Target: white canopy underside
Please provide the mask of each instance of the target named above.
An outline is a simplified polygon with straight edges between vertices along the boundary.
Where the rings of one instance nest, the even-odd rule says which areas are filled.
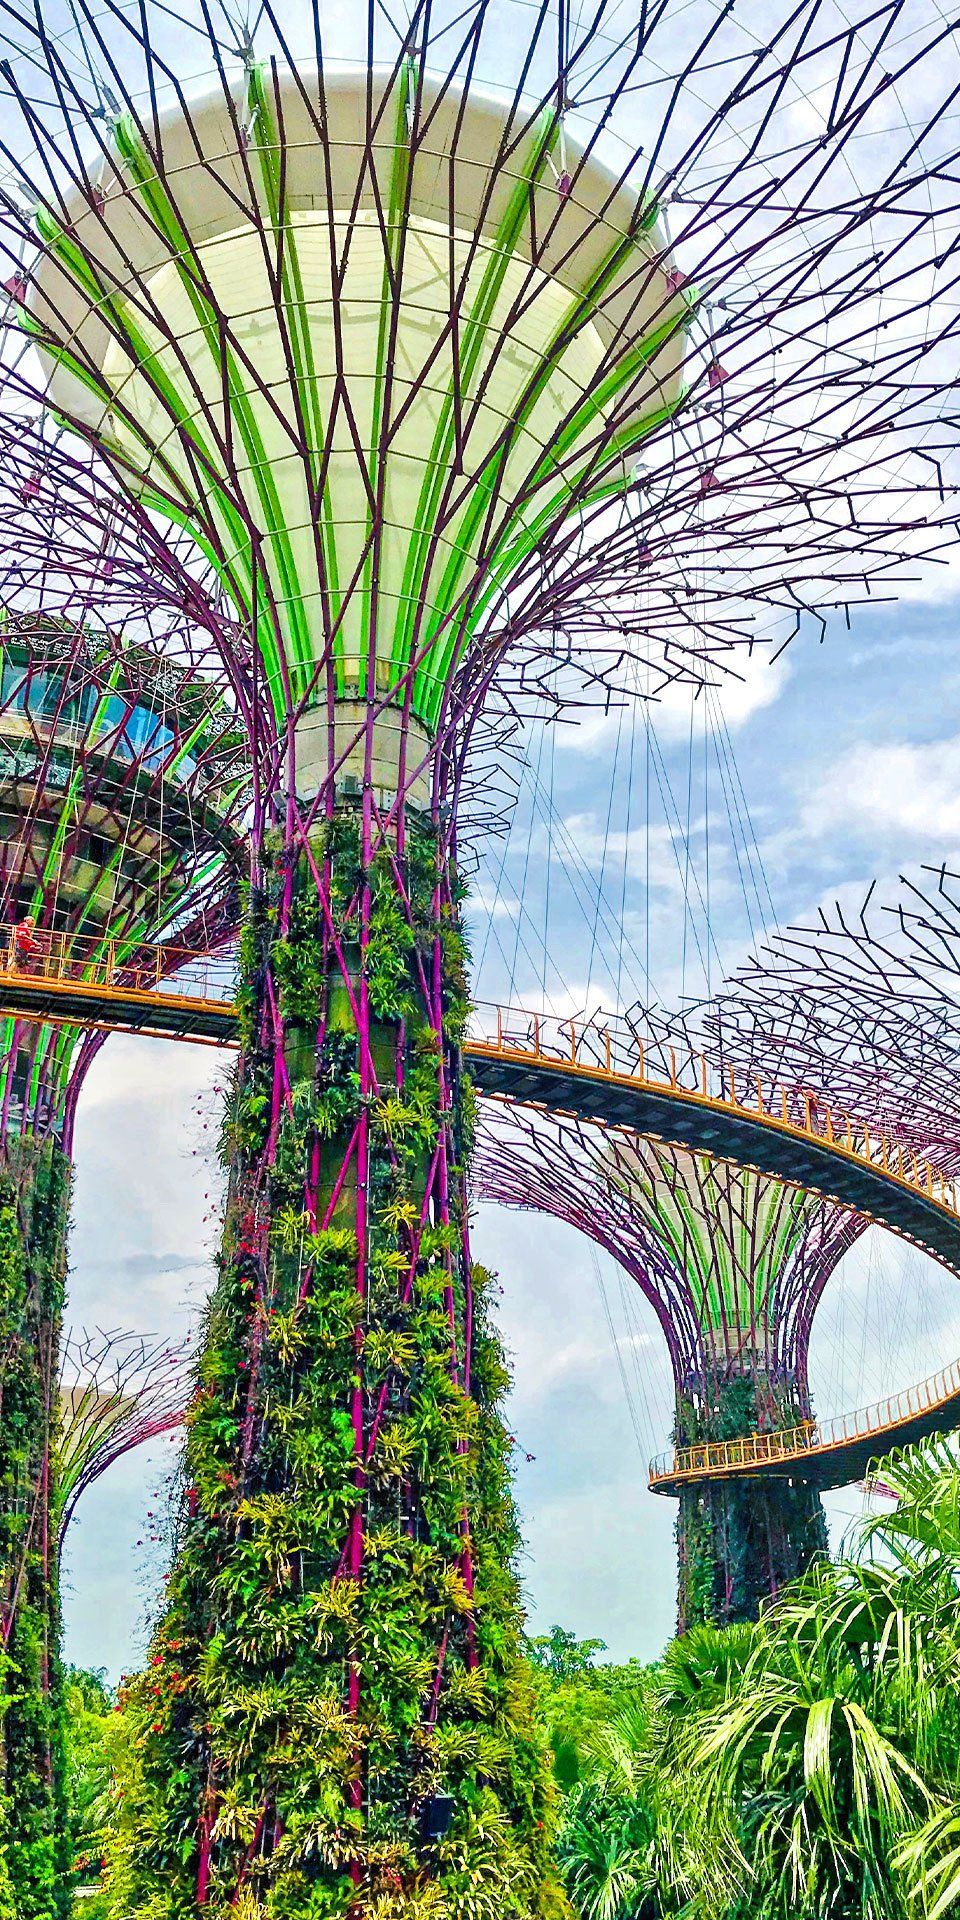
[[[668,277],[669,262],[652,214],[637,221],[637,195],[569,148],[574,192],[559,196],[550,155],[557,128],[541,117],[507,141],[503,109],[480,94],[463,106],[453,88],[432,103],[431,136],[407,154],[412,109],[395,77],[372,144],[379,191],[373,195],[366,149],[367,75],[324,81],[323,145],[296,86],[284,83],[282,142],[270,87],[251,77],[252,135],[241,160],[223,98],[216,96],[163,125],[163,174],[130,129],[121,150],[122,192],[108,190],[96,210],[80,195],[40,267],[35,315],[63,354],[50,353],[53,404],[92,425],[122,458],[130,483],[155,491],[195,530],[246,610],[267,615],[297,696],[324,700],[326,686],[310,687],[316,662],[334,661],[337,694],[414,685],[414,711],[431,726],[454,664],[531,554],[569,508],[618,491],[629,477],[634,445],[679,400],[687,302]],[[77,380],[69,362],[95,372],[94,385]]]
[[[650,1141],[631,1143],[619,1140],[608,1147],[603,1164],[609,1184],[626,1202],[687,1281],[703,1330],[722,1326],[735,1331],[765,1324],[780,1285],[802,1253],[805,1238],[824,1212],[820,1198],[753,1170]]]
[[[549,350],[571,312],[571,293],[541,274],[531,297],[529,264],[519,259],[507,263],[464,399],[466,476],[453,472],[453,371],[449,342],[433,357],[449,316],[449,241],[437,227],[415,226],[406,236],[402,315],[392,352],[384,349],[383,251],[380,237],[364,215],[352,234],[342,294],[335,303],[331,284],[328,222],[319,216],[292,216],[303,286],[306,341],[294,363],[277,318],[261,248],[253,230],[225,235],[199,249],[200,262],[235,342],[234,372],[243,394],[242,415],[234,403],[231,491],[261,538],[261,556],[290,657],[297,658],[292,606],[308,630],[315,659],[335,626],[340,683],[352,689],[365,669],[374,594],[378,682],[389,686],[435,635],[448,656],[475,608],[463,600],[490,545],[521,554],[534,540],[537,511],[567,491],[596,453],[601,414],[560,451],[556,431],[588,400],[606,351],[595,324],[581,325],[569,347],[552,361]],[[131,365],[126,348],[112,343],[104,357],[104,376],[117,399],[109,430],[117,447],[168,493],[172,474],[186,500],[197,492],[197,472],[186,459],[181,425],[220,463],[215,446],[227,438],[222,371],[173,261],[147,282],[146,293],[174,338],[174,349],[156,326],[139,319],[149,373]],[[211,486],[205,512],[218,526],[227,563],[246,558]],[[670,397],[656,364],[643,380],[642,412],[659,412]],[[371,488],[377,488],[380,525],[375,574],[370,560]],[[492,513],[477,514],[477,478],[490,464]],[[180,425],[151,383],[159,373],[179,397]],[[466,277],[465,313],[487,262],[480,248]],[[339,329],[349,404],[337,396],[335,329]],[[380,468],[378,406],[396,423]],[[329,528],[314,509],[322,448]],[[521,401],[545,366],[550,368],[517,429]],[[457,274],[465,267],[470,241],[462,235],[455,242]],[[520,298],[526,304],[522,325],[507,329],[507,316]],[[505,435],[511,435],[507,459],[494,471],[492,458]],[[310,434],[312,459],[303,455],[303,420]],[[338,252],[346,240],[346,216],[339,221]],[[523,494],[538,471],[542,476],[527,500]],[[155,451],[144,464],[142,442]]]

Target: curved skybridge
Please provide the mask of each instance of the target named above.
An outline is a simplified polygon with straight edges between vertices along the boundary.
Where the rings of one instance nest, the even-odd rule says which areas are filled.
[[[849,1485],[864,1478],[873,1463],[895,1449],[933,1435],[954,1431],[960,1424],[960,1360],[906,1391],[826,1422],[809,1421],[788,1430],[757,1433],[729,1441],[703,1443],[661,1455],[651,1464],[649,1482],[652,1492],[678,1495],[684,1487],[709,1481],[764,1477],[803,1481],[823,1491]]]
[[[960,1213],[956,1183],[857,1116],[834,1111],[800,1088],[775,1087],[729,1074],[721,1082],[704,1057],[659,1045],[654,1053],[628,1022],[595,1016],[585,1021],[481,1004],[464,1051],[474,1083],[482,1095],[549,1111],[566,1111],[607,1128],[620,1128],[747,1166],[850,1208],[919,1247],[960,1277]],[[29,1018],[218,1045],[236,1043],[233,955],[199,956],[170,942],[125,953],[113,943],[81,940],[41,932],[36,953],[18,953],[18,929],[0,924],[0,1011]]]
[[[728,1075],[721,1085],[704,1057],[659,1045],[654,1053],[629,1023],[597,1016],[585,1021],[481,1004],[464,1051],[476,1089],[487,1098],[553,1111],[565,1111],[603,1127],[646,1135],[760,1171],[844,1205],[920,1247],[960,1277],[960,1214],[956,1184],[853,1115],[833,1111],[801,1089],[765,1086]],[[232,952],[200,956],[171,942],[125,952],[115,943],[40,932],[35,953],[19,951],[23,930],[0,924],[0,1013],[220,1046],[236,1044],[235,967]],[[808,1481],[825,1490],[863,1477],[872,1460],[892,1447],[960,1426],[960,1361],[913,1389],[836,1420],[680,1450],[652,1463],[649,1483],[655,1492],[672,1495],[696,1481],[775,1475]]]
[[[233,953],[197,955],[196,950],[170,942],[137,945],[40,929],[28,943],[22,929],[0,922],[0,1013],[102,1031],[125,1031],[204,1044],[229,1044],[235,1040],[236,1014],[233,1002],[236,972]]]

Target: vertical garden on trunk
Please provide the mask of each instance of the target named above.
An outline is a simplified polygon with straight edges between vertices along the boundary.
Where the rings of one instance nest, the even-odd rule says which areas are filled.
[[[508,1378],[487,1310],[488,1277],[470,1262],[464,1188],[473,1107],[458,1055],[468,1004],[457,876],[429,822],[414,816],[374,828],[371,807],[342,805],[300,845],[269,838],[250,895],[241,962],[242,1056],[224,1130],[228,1204],[218,1284],[210,1307],[186,1454],[187,1481],[167,1605],[135,1696],[138,1750],[112,1873],[117,1909],[177,1916],[204,1905],[278,1914],[349,1914],[361,1893],[369,1912],[478,1916],[546,1910],[547,1783],[522,1659],[507,1441],[497,1408]]]
[[[761,1605],[801,1573],[828,1547],[826,1523],[819,1491],[801,1481],[794,1485],[784,1477],[766,1475],[748,1479],[704,1480],[679,1490],[676,1536],[678,1560],[678,1629],[682,1632],[695,1625],[757,1619]],[[799,1412],[794,1394],[781,1388],[779,1392],[763,1379],[746,1375],[708,1383],[709,1404],[688,1394],[678,1397],[675,1436],[676,1448],[791,1428],[810,1413],[805,1402]]]
[[[0,1558],[2,1645],[0,1652],[0,1737],[3,1843],[0,1859],[0,1912],[5,1920],[55,1920],[69,1911],[64,1770],[55,1480],[59,1347],[65,1284],[70,1181],[69,1162],[54,1139],[26,1133],[6,1140],[0,1171]]]

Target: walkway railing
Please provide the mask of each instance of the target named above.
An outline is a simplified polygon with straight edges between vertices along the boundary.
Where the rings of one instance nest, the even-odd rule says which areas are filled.
[[[54,995],[58,986],[82,986],[121,996],[123,992],[152,995],[165,1003],[189,998],[224,1004],[232,1001],[236,983],[235,961],[229,954],[197,955],[195,948],[179,947],[175,941],[135,945],[104,939],[102,935],[84,935],[40,929],[28,937],[22,925],[0,924],[0,986],[14,981],[47,983]]]
[[[653,1489],[666,1480],[672,1483],[728,1475],[774,1463],[785,1464],[814,1455],[837,1453],[860,1442],[877,1440],[879,1453],[894,1443],[896,1432],[928,1414],[935,1413],[960,1397],[960,1359],[915,1386],[854,1412],[823,1422],[807,1421],[788,1429],[759,1433],[728,1441],[704,1443],[662,1454],[651,1464],[649,1479]]]
[[[586,1020],[480,1003],[466,1049],[468,1057],[494,1059],[592,1076],[613,1085],[664,1094],[731,1118],[739,1116],[870,1167],[960,1219],[956,1182],[878,1129],[833,1108],[802,1088],[777,1086],[729,1069],[720,1076],[703,1054],[645,1040],[627,1020],[597,1014]],[[191,1040],[190,1005],[230,1012],[235,990],[234,961],[229,953],[204,958],[170,943],[139,945],[134,954],[100,937],[39,932],[35,951],[22,951],[22,929],[0,923],[0,1009],[5,985],[43,983],[49,996],[35,1017],[56,1017],[56,995],[80,992],[103,1025],[123,1026],[124,999],[141,1012],[146,1000],[159,1009],[186,1009],[177,1037]],[[63,1018],[78,1017],[65,1009]]]
[[[827,1104],[802,1088],[778,1086],[728,1068],[721,1076],[703,1054],[660,1043],[651,1046],[627,1021],[599,1015],[583,1020],[530,1013],[520,1009],[480,1005],[481,1028],[468,1042],[469,1051],[532,1064],[586,1070],[618,1084],[627,1083],[711,1107],[729,1116],[741,1115],[860,1161],[930,1199],[960,1219],[957,1182],[877,1128]]]

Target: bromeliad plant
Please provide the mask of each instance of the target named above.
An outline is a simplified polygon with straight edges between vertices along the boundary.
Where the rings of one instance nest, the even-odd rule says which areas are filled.
[[[242,1062],[223,1131],[230,1195],[218,1287],[212,1301],[189,1422],[183,1507],[166,1607],[145,1673],[132,1690],[137,1753],[111,1870],[115,1911],[168,1920],[197,1910],[278,1916],[413,1915],[476,1920],[546,1911],[548,1791],[522,1655],[507,1438],[497,1410],[508,1378],[487,1314],[488,1277],[469,1262],[464,1194],[468,1117],[458,1052],[466,1011],[466,951],[458,916],[459,885],[429,826],[409,818],[402,839],[371,840],[357,811],[342,805],[303,850],[271,842],[251,894],[242,954]]]

